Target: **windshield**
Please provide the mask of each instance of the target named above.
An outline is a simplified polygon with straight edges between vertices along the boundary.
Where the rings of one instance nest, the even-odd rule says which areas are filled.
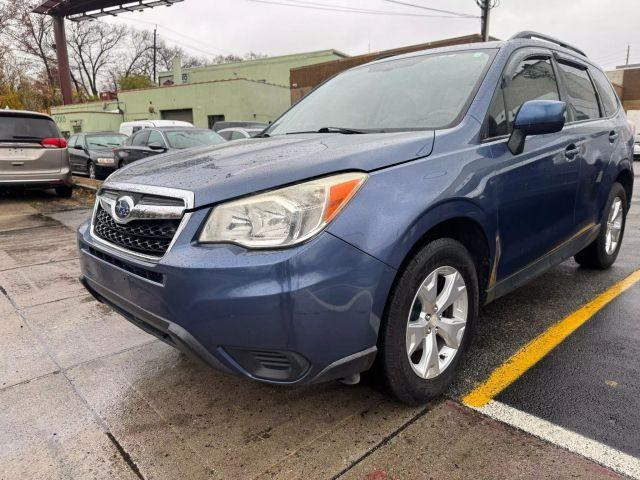
[[[0,141],[39,142],[46,138],[57,138],[61,136],[57,127],[53,121],[48,118],[13,115],[0,115]]]
[[[495,50],[471,50],[409,57],[368,65],[344,72],[326,83],[303,99],[273,124],[266,132],[269,136],[304,132],[314,132],[323,129],[340,133],[364,133],[394,131],[404,131],[443,128],[455,123],[475,91],[494,54]]]
[[[92,135],[86,137],[87,148],[90,150],[102,149],[107,148],[107,149],[116,148],[122,146],[127,137],[124,135]]]
[[[226,142],[223,138],[215,132],[207,130],[197,130],[174,131],[166,131],[165,134],[171,148],[178,149],[182,149],[203,146],[220,144]]]

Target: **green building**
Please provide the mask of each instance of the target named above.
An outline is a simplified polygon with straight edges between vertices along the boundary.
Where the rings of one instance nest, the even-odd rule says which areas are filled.
[[[118,131],[121,122],[148,119],[187,120],[198,127],[209,128],[217,121],[258,121],[267,123],[274,120],[291,105],[290,82],[290,69],[345,58],[344,54],[334,50],[316,52],[297,54],[189,69],[183,69],[179,57],[174,60],[173,71],[159,73],[159,87],[119,92],[117,101],[92,102],[52,108],[52,115],[64,134],[92,131]]]

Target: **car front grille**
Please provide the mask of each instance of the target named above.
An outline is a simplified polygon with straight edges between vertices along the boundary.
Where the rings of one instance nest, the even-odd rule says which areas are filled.
[[[160,258],[167,252],[179,228],[182,219],[185,203],[180,199],[137,193],[109,190],[102,190],[99,195],[93,220],[93,235],[98,239],[135,254],[141,254],[149,257]],[[132,210],[132,216],[127,223],[118,222],[112,217],[113,206],[117,199],[127,197],[135,204]]]

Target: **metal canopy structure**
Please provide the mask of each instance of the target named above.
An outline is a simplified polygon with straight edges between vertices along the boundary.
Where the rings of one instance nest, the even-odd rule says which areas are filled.
[[[67,17],[69,20],[78,21],[95,19],[107,16],[115,16],[119,14],[140,11],[161,6],[171,6],[184,0],[141,0],[125,2],[119,0],[47,0],[34,9],[33,12],[47,15]]]
[[[73,103],[71,79],[64,22],[65,17],[73,21],[93,20],[103,17],[144,10],[161,6],[170,6],[184,0],[138,0],[134,1],[112,0],[45,0],[34,9],[33,13],[48,15],[54,18],[54,30],[60,85],[64,105]]]

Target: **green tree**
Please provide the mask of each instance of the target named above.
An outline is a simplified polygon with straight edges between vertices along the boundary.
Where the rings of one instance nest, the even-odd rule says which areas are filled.
[[[138,89],[148,88],[153,86],[151,79],[147,76],[143,75],[132,75],[120,77],[118,81],[119,89],[122,91]]]

